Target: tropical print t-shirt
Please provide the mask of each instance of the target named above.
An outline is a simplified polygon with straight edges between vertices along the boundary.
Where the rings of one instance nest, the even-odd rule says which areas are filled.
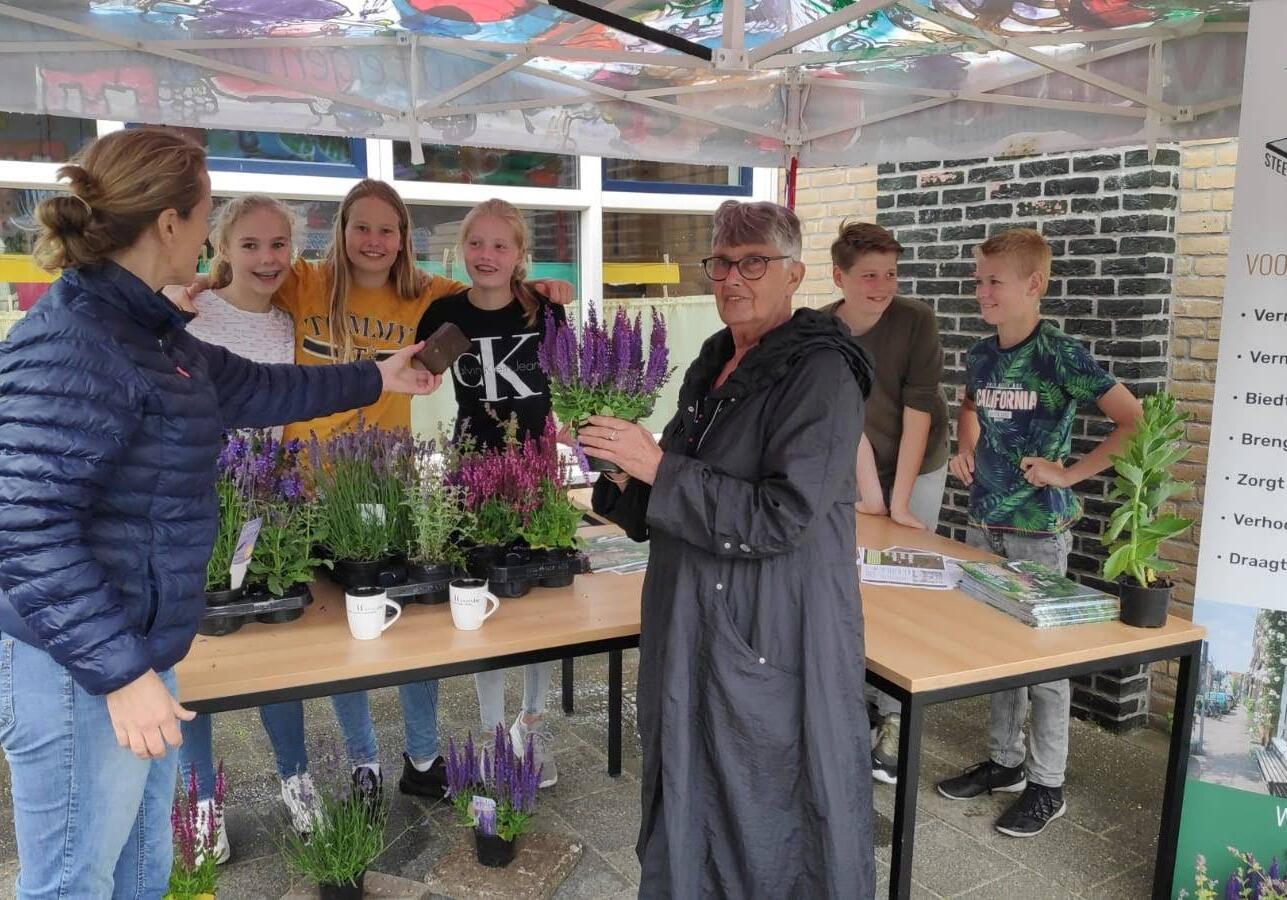
[[[435,275],[429,277],[417,298],[401,299],[390,283],[373,290],[351,285],[348,300],[348,318],[357,358],[381,360],[414,342],[416,327],[428,306],[439,298],[464,290],[466,285]],[[329,328],[329,309],[331,274],[328,266],[299,259],[293,264],[291,274],[275,296],[275,302],[292,316],[295,329],[295,363],[309,365],[322,365],[336,362]],[[334,433],[352,430],[360,415],[367,425],[390,429],[409,429],[411,419],[411,397],[403,394],[382,393],[377,401],[369,406],[286,426],[285,437],[307,440],[313,432],[322,441]]]
[[[1081,343],[1063,333],[1053,322],[1042,321],[1028,338],[1013,347],[1001,349],[995,335],[973,345],[966,362],[966,395],[974,402],[982,432],[975,450],[975,472],[970,494],[969,514],[971,523],[980,527],[1038,534],[1057,534],[1069,528],[1081,515],[1081,505],[1072,488],[1036,487],[1026,481],[1019,461],[1030,456],[1065,462],[1070,452],[1072,427],[1080,404],[1098,401],[1117,381],[1100,366]]]

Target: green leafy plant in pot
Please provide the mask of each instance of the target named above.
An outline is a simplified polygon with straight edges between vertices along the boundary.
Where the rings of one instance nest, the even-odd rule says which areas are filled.
[[[412,583],[442,583],[443,587],[420,596],[424,602],[434,603],[447,602],[449,590],[447,586],[452,575],[464,568],[466,561],[460,538],[472,528],[472,516],[465,506],[465,491],[463,487],[447,482],[446,464],[428,446],[420,462],[418,483],[408,499],[412,533],[411,547],[408,557],[408,580]]]
[[[303,836],[287,823],[279,837],[282,854],[289,871],[317,882],[321,900],[360,900],[364,895],[364,880],[367,869],[384,852],[387,811],[382,802],[374,802],[350,787],[337,760],[318,768],[333,774],[320,778],[318,805],[321,811],[309,833]]]
[[[539,350],[539,363],[549,379],[552,409],[559,421],[575,429],[593,415],[604,415],[635,422],[650,414],[660,391],[674,370],[669,366],[666,325],[660,313],[653,309],[646,362],[641,316],[630,319],[623,307],[618,307],[610,328],[600,324],[593,305],[579,334],[568,324],[556,322],[547,310],[544,335]],[[586,471],[619,472],[620,468],[608,460],[586,457],[578,445],[578,457]]]
[[[1177,409],[1174,397],[1164,392],[1143,398],[1143,413],[1122,453],[1112,458],[1116,475],[1109,489],[1108,499],[1118,502],[1101,541],[1110,549],[1103,567],[1103,576],[1118,583],[1121,602],[1121,620],[1126,624],[1153,628],[1165,624],[1172,583],[1161,576],[1175,567],[1159,556],[1162,543],[1181,534],[1192,525],[1192,520],[1160,512],[1163,505],[1188,485],[1171,478],[1170,468],[1187,454],[1188,448],[1181,443],[1186,415]]]
[[[528,830],[535,810],[541,767],[535,764],[532,740],[530,736],[525,747],[515,747],[505,726],[497,726],[492,740],[477,749],[470,733],[459,752],[454,739],[450,739],[446,758],[447,794],[462,825],[473,828],[478,862],[486,867],[505,867],[512,861],[516,853],[518,838]]]

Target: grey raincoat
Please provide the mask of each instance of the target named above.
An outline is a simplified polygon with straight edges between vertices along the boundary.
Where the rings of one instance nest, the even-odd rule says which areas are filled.
[[[874,892],[869,725],[863,698],[864,650],[855,543],[855,460],[871,373],[870,361],[838,319],[804,308],[753,348],[719,389],[711,387],[734,348],[727,328],[708,339],[683,380],[678,412],[662,433],[663,458],[653,487],[631,480],[623,492],[602,478],[594,489],[594,507],[639,540],[652,540],[643,596],[637,704],[643,751],[642,824],[637,849],[642,865],[641,898],[869,898]]]

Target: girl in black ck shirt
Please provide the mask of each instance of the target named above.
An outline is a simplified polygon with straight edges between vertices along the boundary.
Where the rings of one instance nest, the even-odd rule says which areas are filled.
[[[564,309],[550,305],[526,288],[524,260],[528,249],[528,229],[518,209],[501,199],[491,199],[470,210],[461,226],[460,246],[471,284],[467,291],[441,298],[430,305],[418,325],[416,341],[426,338],[447,321],[456,325],[471,341],[473,347],[452,365],[452,377],[457,403],[456,438],[469,434],[478,449],[503,446],[507,424],[512,418],[517,425],[517,440],[540,436],[551,410],[548,379],[537,362],[548,306],[556,322],[565,322]],[[551,738],[542,721],[554,663],[524,665],[524,706],[509,730],[516,750],[525,746],[529,733],[533,738],[536,765],[542,767],[540,787],[549,787],[557,781]],[[475,675],[482,725],[489,731],[504,723],[504,669]]]

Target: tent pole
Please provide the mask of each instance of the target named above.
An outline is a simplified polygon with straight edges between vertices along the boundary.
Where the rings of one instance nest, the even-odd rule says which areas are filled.
[[[419,35],[414,33],[409,38],[409,98],[407,115],[409,131],[409,140],[412,165],[423,166],[425,161],[418,114],[420,73],[418,47]]]

